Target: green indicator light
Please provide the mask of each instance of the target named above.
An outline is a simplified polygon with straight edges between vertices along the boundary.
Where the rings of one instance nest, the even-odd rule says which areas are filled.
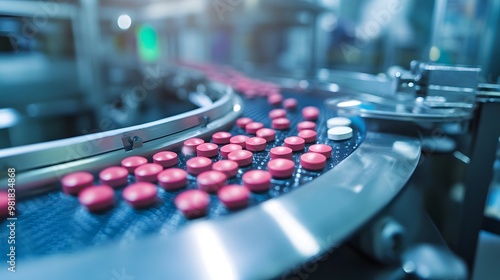
[[[160,56],[160,50],[159,43],[156,30],[150,26],[144,25],[137,28],[138,52],[139,56],[143,61],[148,62],[153,62],[158,60]]]

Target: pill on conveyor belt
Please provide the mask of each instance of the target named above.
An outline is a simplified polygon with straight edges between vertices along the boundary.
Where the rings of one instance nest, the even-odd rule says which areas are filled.
[[[247,206],[249,201],[250,196],[250,192],[247,187],[238,185],[227,185],[218,190],[218,197],[222,204],[229,209],[237,209],[242,208]]]
[[[241,81],[237,83],[237,87],[240,91],[245,92],[249,90],[250,90],[250,86],[248,82]]]
[[[181,193],[175,198],[174,203],[176,206],[183,214],[187,218],[195,218],[204,216],[207,214],[208,206],[210,202],[210,198],[208,194],[204,191],[196,189],[190,189],[192,190],[187,190]]]
[[[286,130],[290,128],[290,120],[286,118],[277,118],[272,120],[272,126],[274,129],[281,130]]]
[[[237,126],[244,129],[247,124],[253,122],[253,120],[251,118],[243,117],[236,120],[236,122]]]
[[[228,178],[230,178],[235,177],[238,171],[238,167],[239,167],[237,163],[231,160],[221,160],[216,162],[212,164],[212,169],[218,171],[225,173]]]
[[[229,153],[234,151],[241,150],[243,149],[241,145],[235,144],[229,144],[222,146],[220,149],[220,153],[223,158],[227,158]]]
[[[298,131],[306,130],[316,130],[316,123],[315,123],[311,121],[303,121],[298,123],[297,128]]]
[[[113,188],[107,185],[99,185],[97,186],[93,186],[86,188],[79,193],[78,198],[80,204],[87,208],[90,212],[97,212],[105,210],[113,206],[114,204],[114,192]]]
[[[247,89],[244,91],[243,92],[246,98],[251,99],[255,98],[258,94],[258,92],[254,89]]]
[[[324,155],[327,159],[331,157],[332,149],[332,147],[328,145],[324,144],[314,144],[316,145],[311,145],[308,150],[308,152],[317,153]]]
[[[122,196],[127,203],[136,208],[144,208],[152,205],[157,202],[157,189],[155,185],[151,183],[147,182],[138,182],[133,184],[126,187],[123,191]]]
[[[286,111],[283,109],[274,109],[270,111],[269,114],[268,113],[270,119],[274,119],[287,117],[286,116]]]
[[[187,171],[191,174],[196,175],[197,175],[205,171],[207,171],[211,170],[212,165],[212,161],[208,158],[204,157],[195,157],[190,159],[186,162]]]
[[[153,155],[153,162],[160,165],[165,168],[170,167],[177,165],[178,161],[178,156],[175,152],[169,151],[163,151],[157,153]]]
[[[209,170],[211,171],[205,171],[198,175],[196,179],[197,181],[198,188],[202,190],[210,193],[217,192],[222,186],[226,185],[227,177],[223,172],[218,171],[214,170]]]
[[[324,155],[317,153],[305,153],[300,156],[300,163],[303,168],[309,170],[315,171],[319,171],[323,169],[326,165],[326,158]]]
[[[230,138],[232,137],[231,133],[227,132],[217,132],[212,135],[212,142],[216,144],[222,145],[230,143]]]
[[[305,140],[297,136],[291,136],[284,139],[284,146],[290,148],[295,152],[303,150],[305,146]]]
[[[85,188],[93,185],[94,177],[91,173],[85,172],[76,172],[66,175],[61,179],[61,183],[63,191],[67,194],[76,195]]]
[[[245,143],[246,149],[253,152],[257,152],[265,150],[266,148],[267,141],[263,138],[259,137],[250,137]]]
[[[349,126],[351,125],[351,121],[349,118],[341,117],[334,117],[327,120],[327,127],[330,128],[338,126]]]
[[[112,187],[116,187],[121,186],[127,184],[128,180],[128,170],[122,167],[112,166],[114,167],[110,167],[106,168],[99,173],[99,177],[102,184],[111,186]]]
[[[196,152],[196,147],[201,144],[206,142],[202,139],[198,138],[190,138],[192,139],[187,139],[187,140],[183,142],[183,148],[182,150],[184,154],[195,154]]]
[[[268,128],[262,128],[258,130],[257,129],[256,136],[259,137],[263,138],[268,142],[272,142],[275,140],[276,132],[275,130]]]
[[[277,146],[279,147],[275,147],[270,150],[270,155],[271,159],[283,158],[288,159],[292,159],[292,155],[293,151],[291,148],[282,146]]]
[[[318,119],[319,115],[319,110],[317,107],[311,106],[307,106],[309,107],[304,107],[302,110],[302,115],[305,120],[311,121],[315,121]]]
[[[268,96],[268,103],[275,106],[279,105],[282,101],[283,100],[283,96],[281,94],[277,93],[273,93]]]
[[[283,98],[280,92],[279,88],[268,88],[268,89],[263,96],[272,96],[274,95],[281,96],[281,101]],[[268,99],[268,101],[269,103],[273,105],[277,105],[278,104],[273,104],[272,101],[273,101],[272,99],[270,103]]]
[[[337,126],[329,129],[327,133],[330,140],[339,141],[346,140],[352,137],[353,133],[353,129],[347,126]]]
[[[205,143],[201,144],[196,147],[197,155],[199,157],[207,157],[209,158],[218,156],[218,145],[213,143]]]
[[[244,135],[237,135],[230,138],[230,142],[231,144],[235,144],[241,146],[243,148],[247,147],[246,146],[246,140],[250,139],[249,138],[248,136]]]
[[[163,188],[168,191],[174,191],[183,188],[187,183],[187,173],[185,170],[178,168],[170,168],[165,170],[164,170],[158,174],[157,178],[159,185]]]
[[[236,162],[240,168],[241,167],[251,165],[253,161],[253,153],[247,150],[237,150],[239,151],[234,151],[228,154],[228,159]]]
[[[243,174],[242,179],[244,183],[244,187],[245,186],[250,190],[254,192],[261,192],[269,190],[271,179],[271,175],[269,172],[262,170],[250,170]]]
[[[148,161],[146,158],[139,156],[132,156],[126,158],[121,161],[121,166],[127,169],[130,174],[133,174],[134,171],[137,167],[145,164],[149,162]]]
[[[288,98],[284,100],[283,99],[283,104],[284,108],[289,109],[287,110],[292,110],[296,108],[298,103],[296,99],[294,98]]]
[[[273,159],[268,162],[267,166],[268,170],[274,178],[284,178],[291,177],[293,174],[294,169],[295,165],[293,161],[289,159],[279,158],[275,159]]]
[[[149,163],[136,168],[136,169],[134,173],[136,178],[136,181],[141,182],[155,182],[157,181],[157,177],[160,172],[163,171],[163,167],[161,165],[154,163]]]
[[[312,130],[310,130],[306,129],[306,130],[299,131],[298,135],[299,137],[304,139],[305,143],[310,143],[315,142],[317,138],[317,134],[316,131]]]
[[[0,193],[0,220],[9,216],[9,205],[8,193],[3,191],[1,192]]]
[[[245,131],[250,134],[255,134],[257,130],[258,130],[264,127],[264,124],[259,122],[251,122],[245,126]]]

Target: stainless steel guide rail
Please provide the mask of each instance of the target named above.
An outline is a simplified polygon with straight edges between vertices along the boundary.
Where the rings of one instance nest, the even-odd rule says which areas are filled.
[[[58,255],[27,263],[16,273],[19,279],[33,279],[42,271],[54,279],[62,279],[68,275],[75,279],[102,279],[114,269],[126,268],[127,275],[138,275],[146,279],[268,279],[279,275],[319,254],[323,253],[341,242],[385,207],[401,191],[418,164],[421,147],[417,139],[368,131],[364,142],[347,158],[323,175],[292,192],[232,215],[212,221],[197,221],[169,237],[155,236],[125,245],[114,244],[73,255]]]
[[[31,194],[43,192],[42,186],[55,182],[67,173],[84,170],[89,171],[94,171],[107,166],[111,163],[117,163],[125,156],[139,155],[148,156],[163,148],[179,146],[184,140],[193,137],[207,135],[211,132],[225,128],[229,125],[241,114],[243,107],[242,99],[234,93],[232,89],[221,84],[209,82],[205,85],[213,90],[216,94],[213,104],[171,117],[130,127],[49,142],[0,150],[1,168],[17,168],[17,189],[20,194]],[[0,186],[7,186],[7,178],[0,178]]]

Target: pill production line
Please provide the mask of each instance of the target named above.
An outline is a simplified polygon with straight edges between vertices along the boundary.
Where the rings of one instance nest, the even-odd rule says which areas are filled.
[[[480,231],[500,233],[494,168],[498,155],[500,103],[499,69],[495,62],[500,12],[498,1],[465,3],[449,1],[371,1],[231,1],[103,0],[37,1],[0,1],[0,222],[0,279],[475,279]],[[484,22],[465,32],[449,23],[467,19]],[[475,34],[486,33],[484,43],[476,47]],[[471,39],[461,47],[462,34]],[[415,20],[413,10],[423,14]],[[422,40],[410,41],[406,34]]]

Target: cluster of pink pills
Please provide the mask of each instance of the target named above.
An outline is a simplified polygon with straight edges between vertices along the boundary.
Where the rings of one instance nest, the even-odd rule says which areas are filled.
[[[308,106],[302,109],[302,116],[304,120],[297,124],[298,135],[285,138],[283,146],[272,147],[269,152],[271,160],[268,163],[267,168],[273,178],[284,178],[292,176],[295,166],[292,160],[294,152],[303,152],[305,148],[306,144],[311,144],[317,142],[316,122],[320,113],[318,107]],[[271,121],[272,128],[265,128],[263,123],[257,122],[250,118],[246,117],[239,118],[236,122],[237,126],[250,135],[254,134],[257,137],[249,137],[245,135],[238,135],[230,138],[230,146],[235,144],[242,147],[225,146],[220,150],[224,150],[223,157],[229,157],[224,152],[232,147],[236,150],[240,150],[246,149],[250,151],[263,151],[266,147],[265,142],[274,142],[277,130],[286,130],[290,129],[291,122],[287,117],[287,111],[283,109],[277,108],[271,110],[268,115]],[[300,156],[300,164],[304,169],[314,171],[321,171],[326,165],[327,159],[331,157],[332,148],[328,145],[324,144],[315,144],[310,147],[309,152]],[[293,98],[295,106],[298,103]],[[239,154],[244,154],[244,151],[240,151]],[[252,162],[244,162],[249,165]],[[246,156],[250,158],[250,153]],[[273,103],[272,105],[278,105]]]
[[[121,162],[121,166],[114,166],[106,168],[99,173],[100,184],[94,184],[94,175],[87,172],[77,172],[66,175],[61,180],[63,191],[68,194],[77,195],[80,203],[90,211],[97,212],[105,210],[113,206],[115,202],[114,188],[121,187],[128,184],[129,173],[135,176],[136,182],[125,187],[122,193],[123,199],[133,207],[142,208],[151,206],[158,202],[157,184],[167,191],[176,191],[185,187],[188,182],[188,174],[195,175],[198,189],[187,190],[179,194],[174,200],[175,206],[189,218],[195,218],[206,214],[210,200],[208,193],[217,193],[222,203],[229,209],[241,208],[247,205],[250,197],[250,190],[261,191],[262,187],[255,189],[244,186],[226,185],[227,179],[236,176],[239,166],[237,162],[229,160],[221,160],[213,163],[209,157],[217,156],[219,148],[216,144],[206,143],[202,139],[192,138],[184,142],[184,148],[188,147],[196,151],[197,156],[189,159],[186,163],[186,170],[176,167],[178,163],[178,157],[176,153],[171,151],[163,151],[153,155],[153,163],[149,163],[146,158],[135,156],[126,158]],[[217,142],[223,133],[215,133],[212,138]],[[0,192],[0,206],[3,206],[3,197]],[[215,150],[215,156],[211,150]]]
[[[248,98],[259,96],[267,98],[267,102],[274,108],[267,113],[272,127],[266,127],[263,123],[244,116],[236,120],[236,125],[242,133],[235,135],[225,131],[216,132],[212,136],[211,142],[206,142],[200,138],[192,138],[184,141],[181,152],[187,156],[184,169],[179,167],[179,155],[172,151],[162,151],[153,155],[151,163],[144,157],[134,156],[123,159],[121,165],[106,168],[98,174],[99,184],[95,184],[95,176],[87,172],[76,172],[63,177],[61,181],[64,192],[77,196],[81,204],[91,211],[100,211],[111,207],[115,202],[114,188],[126,186],[122,193],[123,199],[133,207],[140,208],[151,206],[158,202],[157,185],[169,192],[180,190],[188,185],[190,178],[195,177],[197,188],[180,192],[174,199],[174,204],[188,219],[207,215],[212,195],[216,195],[221,203],[230,210],[248,206],[251,192],[264,192],[270,190],[272,179],[292,178],[296,168],[294,154],[301,153],[298,159],[301,167],[306,170],[315,171],[322,171],[332,154],[332,147],[326,144],[317,144],[316,122],[320,115],[320,110],[313,106],[304,107],[300,112],[303,120],[296,125],[298,135],[285,137],[282,146],[275,146],[277,132],[291,129],[292,124],[286,114],[297,109],[298,101],[293,98],[284,98],[275,84],[250,79],[235,71],[231,70],[226,72],[207,75],[212,79],[228,84],[242,93]],[[266,151],[269,145],[274,146],[268,150],[270,158],[265,166],[267,170],[257,169],[245,170],[254,163],[254,153]],[[241,173],[241,184],[237,185],[228,182]],[[337,127],[341,121],[329,119],[328,126]],[[130,184],[131,174],[136,181]],[[304,152],[307,144],[308,151]]]
[[[267,98],[268,103],[274,106],[283,105],[284,108],[291,110],[295,109],[298,104],[297,100],[293,98],[289,98],[285,99],[281,94],[279,85],[275,83],[250,78],[236,70],[227,68],[221,69],[216,66],[208,64],[184,63],[185,65],[203,72],[210,80],[222,83],[227,85],[242,93],[246,98],[251,99],[258,97],[263,97]]]
[[[77,195],[80,203],[90,211],[96,212],[105,210],[113,206],[115,202],[114,188],[126,186],[122,193],[123,199],[133,207],[142,208],[151,206],[158,202],[157,184],[167,191],[176,191],[185,187],[188,182],[188,174],[195,176],[198,189],[187,190],[179,194],[174,201],[175,205],[186,217],[191,218],[199,217],[207,214],[210,198],[209,194],[216,194],[223,205],[230,209],[245,207],[248,203],[251,192],[261,192],[269,190],[271,183],[271,178],[287,178],[292,176],[296,165],[292,160],[293,152],[304,150],[305,139],[297,136],[292,136],[285,139],[284,146],[273,147],[270,151],[270,159],[267,165],[267,170],[249,170],[242,175],[242,185],[227,184],[228,180],[238,174],[239,168],[253,165],[253,153],[265,150],[268,142],[274,142],[275,131],[268,128],[262,128],[261,137],[251,137],[244,135],[232,135],[228,132],[218,132],[212,135],[212,143],[207,143],[201,138],[191,138],[184,142],[183,151],[194,151],[195,155],[186,161],[186,170],[177,167],[178,163],[178,154],[171,151],[162,151],[154,154],[152,163],[143,157],[137,156],[128,157],[122,160],[120,166],[113,166],[105,168],[98,174],[99,184],[95,184],[95,179],[93,174],[86,172],[77,172],[66,175],[61,180],[63,191],[68,194]],[[331,154],[332,148],[322,143],[310,146],[309,151],[301,156],[301,164],[305,169],[320,170],[324,168],[326,160]],[[135,175],[135,182],[129,185],[129,175]]]

